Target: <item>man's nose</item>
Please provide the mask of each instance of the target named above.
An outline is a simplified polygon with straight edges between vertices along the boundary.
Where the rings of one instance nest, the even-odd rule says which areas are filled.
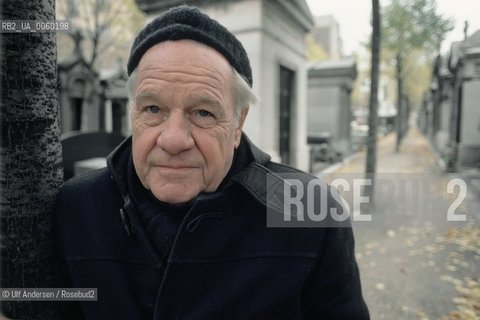
[[[162,125],[163,127],[157,139],[157,145],[169,154],[174,155],[178,154],[191,148],[194,146],[194,142],[193,138],[191,134],[191,125],[188,120],[182,112],[172,112]]]

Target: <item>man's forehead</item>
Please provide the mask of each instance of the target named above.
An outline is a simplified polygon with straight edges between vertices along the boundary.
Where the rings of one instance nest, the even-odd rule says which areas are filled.
[[[159,63],[166,60],[185,60],[188,62],[202,61],[203,63],[215,60],[211,65],[233,68],[225,57],[215,49],[197,41],[186,39],[180,40],[171,40],[160,42],[148,49],[140,60],[139,67],[147,61],[159,59]]]
[[[194,101],[197,103],[207,103],[211,105],[222,106],[221,101],[213,94],[206,90],[191,90],[185,92],[182,96],[189,100]],[[161,99],[167,94],[172,92],[163,89],[160,87],[156,88],[148,88],[143,90],[139,90],[134,98],[138,101],[145,100],[156,100]]]

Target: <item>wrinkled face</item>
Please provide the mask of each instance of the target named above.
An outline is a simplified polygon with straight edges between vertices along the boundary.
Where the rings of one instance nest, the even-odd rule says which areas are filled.
[[[216,190],[231,167],[234,149],[239,145],[245,112],[237,122],[234,118],[234,98],[232,68],[226,59],[214,49],[189,40],[162,42],[150,48],[144,55],[139,63],[135,94],[131,113],[133,145],[132,149],[134,166],[137,174],[145,188],[149,189],[159,200],[170,203],[180,203],[188,201],[202,192],[212,192]]]

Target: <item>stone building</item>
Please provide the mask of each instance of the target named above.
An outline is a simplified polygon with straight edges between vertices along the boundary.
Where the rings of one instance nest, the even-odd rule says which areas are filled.
[[[147,13],[147,20],[151,20],[162,12],[173,6],[186,3],[197,6],[204,12],[228,28],[243,44],[249,56],[253,74],[253,89],[261,102],[250,109],[244,130],[256,144],[271,155],[274,160],[289,164],[306,171],[309,167],[309,149],[307,144],[306,125],[307,67],[304,37],[313,26],[313,19],[305,0],[237,0],[183,1],[137,0],[140,9]]]
[[[86,105],[98,104],[97,98],[89,92],[93,90],[93,84],[98,75],[89,68],[87,63],[79,52],[77,50],[67,59],[58,63],[59,99],[61,132],[65,133],[73,131],[80,131],[86,128],[86,122],[91,121],[88,116],[87,110],[89,109]]]
[[[58,62],[60,121],[62,134],[73,132],[89,132],[102,131],[118,133],[127,136],[130,131],[129,117],[127,109],[128,96],[126,88],[127,77],[123,61],[119,61],[117,69],[95,71],[90,68],[80,52],[80,40],[79,36],[76,40],[75,49],[69,58]]]
[[[480,168],[480,110],[479,106],[480,96],[480,30],[478,30],[463,41],[453,42],[448,57],[440,57],[436,60],[430,90],[427,94],[420,115],[420,124],[424,132],[431,138],[432,144],[446,161],[449,169],[453,170],[465,168]]]
[[[77,37],[75,49],[70,57],[58,63],[59,99],[61,137],[64,172],[64,178],[68,179],[81,172],[106,166],[105,158],[124,138],[130,134],[130,125],[128,107],[128,96],[126,86],[127,75],[124,69],[123,63],[119,62],[119,68],[111,70],[102,70],[98,73],[92,70],[83,57],[79,49],[80,37]]]
[[[307,97],[308,113],[307,127],[309,140],[312,144],[323,143],[327,143],[340,158],[351,153],[352,149],[351,131],[350,124],[352,120],[351,97],[351,93],[354,81],[357,75],[357,70],[355,60],[348,58],[336,61],[328,61],[316,62],[311,65],[308,72],[308,93]]]

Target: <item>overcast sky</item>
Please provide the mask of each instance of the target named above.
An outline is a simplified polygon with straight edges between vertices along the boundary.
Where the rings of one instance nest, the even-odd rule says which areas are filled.
[[[370,26],[369,22],[370,18],[371,4],[371,0],[306,0],[313,15],[323,15],[332,14],[339,23],[341,36],[344,44],[344,53],[348,55],[357,50],[360,46],[360,42],[364,42],[369,36],[370,32]],[[463,29],[465,20],[469,20],[469,35],[480,28],[480,0],[437,0],[438,12],[445,16],[455,20],[455,29],[447,35],[447,38],[442,47],[442,51],[448,50],[451,42],[463,39]],[[381,6],[389,2],[385,0],[380,0]]]

